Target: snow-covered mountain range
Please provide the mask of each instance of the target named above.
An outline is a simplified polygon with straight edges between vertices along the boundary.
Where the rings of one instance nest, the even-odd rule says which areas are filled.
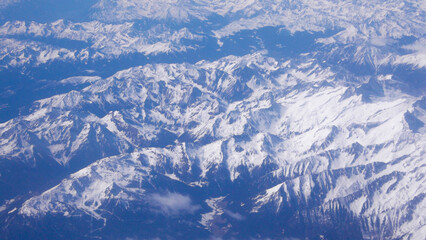
[[[426,127],[426,50],[425,46],[426,6],[422,1],[246,1],[164,0],[158,1],[108,0],[92,1],[79,8],[77,0],[71,1],[69,8],[44,16],[18,15],[38,2],[54,9],[55,5],[50,0],[26,1],[0,1],[1,24],[0,29],[0,114],[0,208],[1,234],[6,239],[376,239],[423,239],[426,234]],[[65,17],[52,20],[61,11]]]

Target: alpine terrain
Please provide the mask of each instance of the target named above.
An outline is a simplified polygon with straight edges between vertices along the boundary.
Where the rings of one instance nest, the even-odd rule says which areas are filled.
[[[426,232],[426,2],[422,0],[175,0],[0,0],[0,239],[287,239],[338,240],[342,239],[425,240]]]

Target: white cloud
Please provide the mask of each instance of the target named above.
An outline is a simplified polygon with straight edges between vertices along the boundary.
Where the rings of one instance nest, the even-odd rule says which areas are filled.
[[[188,213],[193,214],[196,210],[200,209],[200,205],[193,205],[191,198],[181,194],[168,192],[164,194],[153,194],[151,197],[151,205],[158,208],[162,213],[169,215],[175,215],[184,213]]]
[[[0,0],[0,9],[8,7],[8,6],[13,4],[19,2],[19,0]]]
[[[394,62],[395,65],[403,64],[412,65],[419,68],[426,68],[426,41],[425,39],[421,39],[409,45],[404,46],[403,48],[407,50],[413,51],[412,53],[400,56],[397,57]]]
[[[234,213],[234,212],[228,210],[224,210],[225,214],[226,214],[232,218],[236,220],[241,221],[245,219],[245,217],[238,213]]]

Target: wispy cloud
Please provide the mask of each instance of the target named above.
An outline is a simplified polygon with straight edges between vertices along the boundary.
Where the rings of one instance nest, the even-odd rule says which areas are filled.
[[[245,217],[238,213],[234,213],[234,212],[228,210],[224,210],[225,214],[226,214],[232,218],[236,220],[241,221],[245,219]]]
[[[200,205],[194,205],[190,197],[177,193],[168,192],[164,194],[151,194],[151,205],[155,207],[160,211],[165,214],[170,215],[175,215],[187,213],[192,214],[197,210],[200,209]]]
[[[16,3],[20,1],[18,0],[0,0],[0,9],[8,7],[8,6]]]

